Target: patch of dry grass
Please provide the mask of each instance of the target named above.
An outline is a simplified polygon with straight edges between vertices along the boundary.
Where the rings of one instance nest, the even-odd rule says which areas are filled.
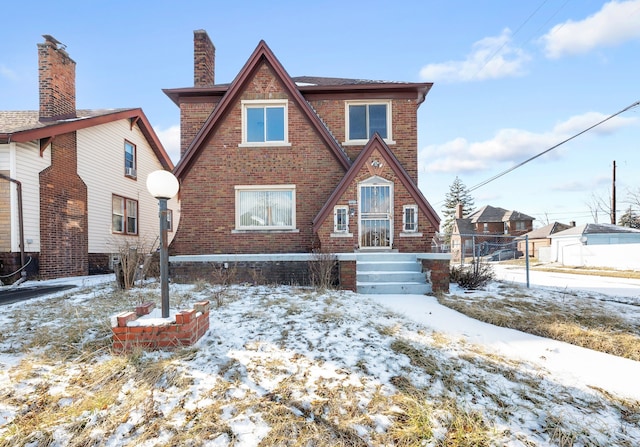
[[[510,328],[592,349],[630,359],[640,361],[640,329],[637,325],[609,311],[597,301],[586,298],[577,299],[558,292],[558,299],[554,301],[545,300],[537,301],[530,295],[519,289],[503,287],[500,293],[502,297],[481,297],[450,295],[440,295],[437,300],[442,304],[475,319],[499,326]]]

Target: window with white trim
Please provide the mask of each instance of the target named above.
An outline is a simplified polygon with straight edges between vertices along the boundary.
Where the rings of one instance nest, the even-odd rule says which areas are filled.
[[[172,232],[173,230],[173,210],[169,209],[167,209],[166,220],[167,218],[167,231]]]
[[[138,235],[138,201],[119,196],[113,194],[112,199],[112,232],[120,234],[134,235]]]
[[[417,205],[403,205],[403,232],[417,232],[418,228],[418,209]]]
[[[334,206],[334,233],[348,233],[349,229],[349,210],[347,206]]]
[[[270,185],[266,186],[236,186],[236,230],[293,230],[296,226],[296,214],[295,185]]]
[[[374,102],[366,101],[350,101],[345,103],[346,108],[345,112],[346,120],[346,143],[363,144],[369,140],[376,132],[386,141],[392,140],[391,129],[391,101],[385,101]]]
[[[129,141],[125,140],[124,145],[124,158],[125,176],[133,179],[137,178],[136,161],[136,152],[137,150],[135,145]]]
[[[242,103],[242,145],[251,146],[288,145],[288,104],[287,100],[244,100]]]

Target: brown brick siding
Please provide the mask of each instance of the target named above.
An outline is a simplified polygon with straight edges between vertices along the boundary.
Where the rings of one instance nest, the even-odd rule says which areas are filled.
[[[422,259],[423,272],[430,271],[430,279],[433,293],[449,293],[450,275],[450,263],[449,259],[444,260],[442,259]]]
[[[207,146],[203,148],[193,166],[181,180],[181,221],[171,246],[171,254],[251,253],[285,253],[308,252],[313,248],[314,238],[311,222],[344,175],[344,170],[330,150],[323,142],[293,101],[288,102],[289,134],[290,147],[237,147],[242,140],[241,129],[241,103],[238,99],[214,131]],[[296,186],[296,225],[299,232],[252,232],[236,234],[232,233],[235,228],[235,185],[277,185],[292,184]],[[250,82],[241,99],[285,98],[284,89],[267,65],[263,64]]]
[[[87,187],[77,173],[76,132],[57,136],[51,145],[51,165],[40,173],[40,229],[41,239],[40,262],[40,277],[46,279],[67,276],[88,275],[87,196]]]
[[[393,182],[394,198],[394,232],[393,247],[401,252],[431,252],[431,240],[436,230],[422,212],[418,210],[418,232],[422,233],[422,237],[401,237],[402,228],[403,206],[417,204],[409,192],[391,168],[387,166],[373,172],[368,168],[374,159],[382,159],[378,151],[374,151],[362,170],[338,201],[337,205],[349,206],[355,209],[356,215],[349,219],[349,230],[353,237],[330,237],[333,230],[333,212],[329,215],[318,231],[319,240],[324,251],[337,252],[347,252],[352,251],[359,246],[358,221],[358,205],[349,205],[349,201],[358,201],[358,183],[368,179],[374,174]]]
[[[57,44],[47,41],[38,45],[39,65],[39,92],[40,118],[44,120],[76,116],[75,63],[63,49],[57,49]]]

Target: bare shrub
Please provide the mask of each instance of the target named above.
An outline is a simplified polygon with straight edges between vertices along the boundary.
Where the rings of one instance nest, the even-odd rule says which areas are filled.
[[[120,287],[127,290],[133,287],[138,279],[142,279],[152,272],[153,260],[158,247],[158,240],[157,238],[151,242],[146,241],[142,239],[134,241],[127,239],[118,242],[116,245],[119,262],[115,268],[117,281]]]
[[[211,282],[217,286],[212,291],[214,301],[219,309],[224,303],[224,297],[227,293],[230,286],[233,284],[237,283],[238,272],[235,264],[223,263],[221,264],[215,265],[212,271]]]
[[[450,273],[451,282],[455,282],[465,289],[477,289],[484,286],[495,277],[491,265],[478,258],[470,263],[472,265],[464,266],[452,266]]]
[[[309,268],[311,285],[318,289],[322,290],[332,288],[336,282],[336,273],[337,259],[336,254],[324,252],[318,249],[314,249],[312,252],[312,257],[308,264]]]

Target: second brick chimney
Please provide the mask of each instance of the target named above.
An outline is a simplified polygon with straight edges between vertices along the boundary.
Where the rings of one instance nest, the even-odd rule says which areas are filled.
[[[76,118],[76,102],[75,71],[76,63],[69,57],[62,44],[50,35],[44,35],[45,43],[38,44],[39,68],[39,121],[48,121],[72,118]]]
[[[194,30],[194,87],[212,87],[215,83],[215,48],[208,35],[205,30]]]

